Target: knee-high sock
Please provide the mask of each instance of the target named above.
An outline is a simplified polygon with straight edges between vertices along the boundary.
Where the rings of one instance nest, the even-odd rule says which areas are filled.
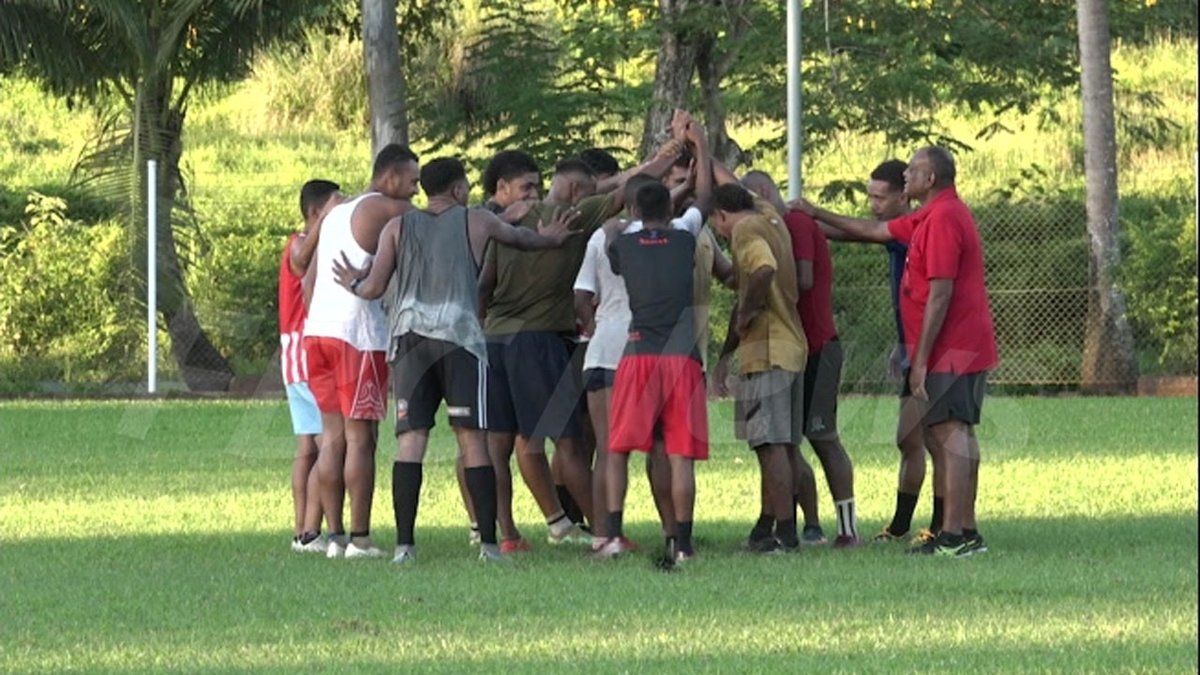
[[[392,487],[393,505],[397,531],[397,544],[403,546],[412,546],[414,542],[414,530],[419,501],[419,495],[423,477],[423,467],[421,463],[396,461],[393,465],[393,476]]]
[[[481,542],[485,544],[496,544],[497,497],[495,472],[493,466],[474,467],[465,469],[467,485],[474,507],[480,535]]]

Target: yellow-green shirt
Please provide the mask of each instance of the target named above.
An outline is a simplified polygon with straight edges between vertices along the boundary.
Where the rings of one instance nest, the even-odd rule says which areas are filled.
[[[798,292],[796,265],[792,258],[790,237],[778,215],[768,217],[762,208],[757,214],[747,217],[733,227],[731,246],[738,282],[739,303],[743,303],[750,276],[757,270],[767,266],[775,272],[763,311],[752,321],[748,329],[740,338],[736,354],[741,374],[761,372],[776,368],[794,372],[803,372],[807,357],[807,343],[796,308]]]

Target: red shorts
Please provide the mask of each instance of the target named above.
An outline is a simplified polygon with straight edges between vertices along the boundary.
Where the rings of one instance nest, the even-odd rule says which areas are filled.
[[[699,363],[686,355],[625,355],[620,361],[613,388],[610,417],[609,450],[613,452],[649,451],[653,445],[655,426],[661,426],[666,453],[697,460],[707,459],[709,452],[706,395],[702,371]]]
[[[385,351],[360,351],[342,340],[328,337],[304,337],[304,347],[308,357],[309,386],[321,412],[327,414],[341,414],[344,418],[362,420],[383,420],[386,409],[386,391],[388,372]]]

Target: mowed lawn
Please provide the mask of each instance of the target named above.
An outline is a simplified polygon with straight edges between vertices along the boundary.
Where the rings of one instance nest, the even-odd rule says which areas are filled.
[[[729,404],[712,405],[713,458],[698,469],[697,561],[678,573],[664,574],[651,565],[659,534],[638,459],[625,522],[646,552],[615,562],[592,562],[578,549],[550,548],[531,496],[517,483],[517,518],[536,549],[506,566],[483,566],[473,556],[453,474],[452,437],[440,426],[430,456],[418,525],[419,564],[399,571],[385,561],[332,561],[289,552],[291,431],[283,402],[0,403],[0,671],[88,671],[668,672],[1127,671],[1197,671],[1197,416],[1195,399],[995,398],[986,403],[979,511],[991,552],[962,561],[905,556],[900,545],[874,545],[851,551],[815,550],[764,559],[736,550],[757,512],[757,468],[750,453],[732,438]],[[844,441],[855,462],[861,529],[869,536],[885,524],[894,505],[896,457],[891,441],[896,400],[883,398],[847,398],[841,408]],[[389,548],[394,543],[390,493],[391,434],[385,424],[379,451],[374,536]],[[832,505],[821,483],[822,516],[827,533],[834,530]],[[928,483],[916,516],[922,526],[930,516]]]

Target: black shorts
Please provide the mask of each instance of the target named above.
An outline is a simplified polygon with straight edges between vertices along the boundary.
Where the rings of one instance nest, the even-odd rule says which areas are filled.
[[[927,427],[953,420],[972,426],[979,425],[986,386],[986,371],[968,374],[946,373],[927,373],[925,385],[929,400],[922,423]]]
[[[589,368],[583,372],[583,387],[586,392],[591,392],[600,391],[604,389],[610,389],[614,386],[616,373],[616,369],[598,368]]]
[[[579,438],[582,434],[579,406],[582,387],[571,366],[570,355],[560,334],[554,332],[531,331],[505,335],[488,336],[488,430],[504,433],[516,433],[526,438]]]
[[[473,429],[487,428],[487,407],[486,394],[487,370],[476,357],[457,344],[409,333],[396,338],[396,357],[390,364],[394,400],[395,433],[429,429],[435,426],[434,418],[440,404],[444,399],[451,426]]]
[[[843,363],[843,353],[839,340],[835,337],[814,353],[809,354],[804,375],[803,419],[805,436],[821,440],[837,434],[837,400]]]

